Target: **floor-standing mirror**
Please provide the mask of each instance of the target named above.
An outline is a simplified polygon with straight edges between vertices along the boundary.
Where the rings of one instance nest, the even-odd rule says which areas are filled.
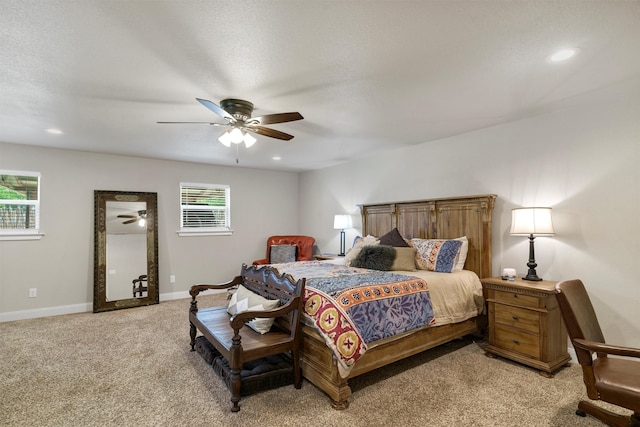
[[[94,282],[94,299],[93,312],[99,312],[159,303],[158,274],[157,208],[157,193],[145,192],[104,191],[95,190],[94,195],[95,223]]]

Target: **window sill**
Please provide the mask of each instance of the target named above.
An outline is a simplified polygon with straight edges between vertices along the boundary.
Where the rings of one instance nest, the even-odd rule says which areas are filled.
[[[35,240],[39,240],[44,237],[44,233],[16,233],[14,234],[10,233],[4,234],[0,233],[0,241],[12,241]]]
[[[233,234],[233,230],[229,229],[227,230],[181,230],[177,231],[178,236],[182,237],[205,236],[229,236]]]

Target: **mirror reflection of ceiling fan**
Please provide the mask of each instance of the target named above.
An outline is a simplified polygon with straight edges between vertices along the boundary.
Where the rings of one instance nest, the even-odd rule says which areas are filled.
[[[247,148],[254,144],[257,140],[249,133],[255,133],[261,135],[286,141],[290,140],[295,136],[263,126],[299,120],[304,118],[299,112],[293,112],[273,114],[256,117],[251,117],[254,106],[251,102],[238,99],[225,99],[221,101],[219,106],[208,100],[196,98],[201,104],[226,120],[226,123],[203,122],[156,122],[162,124],[204,124],[214,126],[226,126],[229,128],[217,139],[226,146],[230,147],[231,143],[238,144],[244,142]]]
[[[122,224],[130,224],[135,223],[137,222],[140,226],[144,226],[146,222],[147,212],[146,210],[139,210],[138,212],[137,210],[137,215],[127,215],[123,214],[121,215],[117,215],[118,218],[125,218],[128,220],[123,221]]]

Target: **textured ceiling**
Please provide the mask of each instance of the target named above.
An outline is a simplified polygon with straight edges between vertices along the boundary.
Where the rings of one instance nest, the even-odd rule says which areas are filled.
[[[422,143],[566,107],[583,94],[632,79],[640,75],[640,1],[590,0],[518,1],[261,1],[128,1],[0,0],[0,141],[89,151],[237,166],[300,171],[320,168],[385,150]],[[220,127],[193,125],[159,125],[157,121],[224,121],[195,101],[196,96],[218,102],[230,96],[255,103],[254,116],[299,110],[305,120],[270,126],[296,136],[287,142],[260,136],[254,147],[225,147],[217,141]],[[582,53],[569,62],[552,64],[544,59],[556,49],[568,46],[578,46]],[[49,135],[46,128],[61,128],[63,135]]]

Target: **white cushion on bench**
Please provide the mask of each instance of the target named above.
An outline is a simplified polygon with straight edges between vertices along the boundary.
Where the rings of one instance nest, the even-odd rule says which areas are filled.
[[[239,285],[237,290],[230,299],[227,312],[232,315],[246,311],[262,311],[276,309],[279,305],[281,301],[267,299],[255,293],[241,285]],[[275,318],[257,318],[247,323],[247,325],[260,334],[268,333],[274,322]]]

